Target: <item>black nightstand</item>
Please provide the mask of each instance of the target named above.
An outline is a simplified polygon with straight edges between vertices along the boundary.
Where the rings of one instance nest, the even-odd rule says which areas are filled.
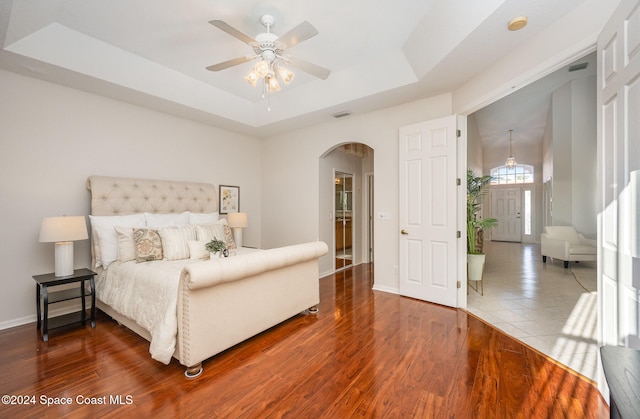
[[[86,297],[91,296],[91,309],[90,316],[91,326],[95,327],[96,322],[95,297],[95,286],[94,277],[96,273],[88,269],[84,268],[75,270],[72,275],[57,277],[52,273],[38,275],[34,275],[33,278],[36,282],[37,326],[38,330],[43,325],[42,333],[44,342],[48,341],[48,334],[49,330],[55,328],[77,323],[85,324],[87,319],[86,306]],[[80,298],[82,302],[82,311],[57,317],[51,319],[51,325],[49,325],[49,320],[48,313],[50,304]],[[53,292],[49,292],[47,288],[61,285],[80,282],[80,288],[67,289]],[[41,297],[44,310],[44,317],[41,316]],[[86,291],[85,281],[89,281],[90,289]]]

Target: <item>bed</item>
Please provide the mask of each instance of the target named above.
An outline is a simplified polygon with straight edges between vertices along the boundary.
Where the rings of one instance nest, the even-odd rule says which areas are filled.
[[[167,365],[173,357],[186,367],[185,374],[189,379],[201,375],[203,361],[257,334],[302,312],[315,313],[319,302],[319,282],[318,259],[328,252],[324,242],[311,242],[264,250],[239,248],[234,245],[230,229],[218,212],[217,188],[214,184],[96,176],[90,176],[86,183],[91,195],[91,239],[92,265],[96,273],[96,299],[98,308],[114,319],[149,341],[151,357]],[[222,234],[231,253],[231,257],[210,257],[203,244],[213,237],[219,239]]]

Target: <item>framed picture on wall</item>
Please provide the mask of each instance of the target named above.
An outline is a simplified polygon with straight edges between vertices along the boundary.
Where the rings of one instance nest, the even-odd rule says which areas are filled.
[[[230,213],[239,212],[239,187],[237,186],[219,185],[219,210],[220,214],[225,214]]]

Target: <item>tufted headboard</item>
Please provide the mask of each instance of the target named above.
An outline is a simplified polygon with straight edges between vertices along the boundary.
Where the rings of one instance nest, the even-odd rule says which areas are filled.
[[[193,182],[142,179],[98,176],[90,176],[87,180],[87,187],[91,192],[91,215],[122,215],[145,212],[156,213],[178,213],[186,211],[205,213],[218,211],[217,188],[212,184]]]

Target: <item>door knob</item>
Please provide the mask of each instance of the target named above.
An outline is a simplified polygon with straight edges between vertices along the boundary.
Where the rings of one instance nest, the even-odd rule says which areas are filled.
[[[401,234],[404,235],[408,235],[408,233],[404,228],[402,231],[401,229]]]

